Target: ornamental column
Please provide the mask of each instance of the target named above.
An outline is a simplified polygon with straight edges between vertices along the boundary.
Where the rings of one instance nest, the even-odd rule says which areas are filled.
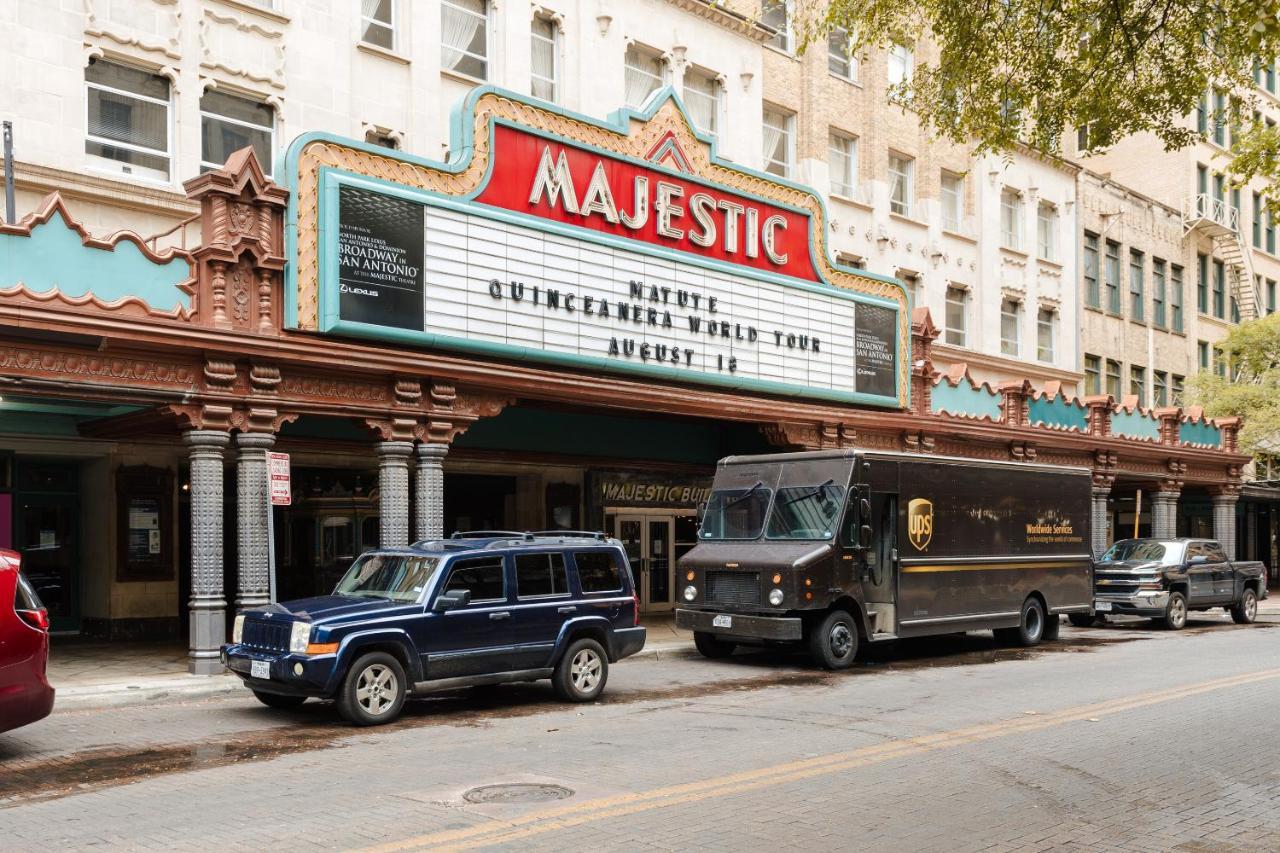
[[[401,547],[407,545],[409,540],[409,460],[413,450],[413,441],[382,441],[377,444],[379,460],[380,525],[380,547]]]
[[[270,554],[269,515],[271,511],[269,485],[268,453],[274,445],[275,435],[268,433],[251,433],[241,432],[236,435],[237,459],[237,508],[238,586],[236,601],[236,611],[267,605],[270,601]]]
[[[1175,538],[1177,534],[1177,507],[1180,493],[1178,491],[1161,490],[1152,493],[1152,537],[1159,539]]]
[[[1091,494],[1091,545],[1094,558],[1100,558],[1109,546],[1108,527],[1109,516],[1108,507],[1108,500],[1111,489],[1110,481],[1100,484],[1095,480]]]
[[[1214,538],[1221,544],[1229,560],[1237,560],[1236,547],[1236,505],[1238,498],[1238,489],[1224,488],[1212,493]]]
[[[191,584],[188,669],[191,674],[214,675],[224,671],[219,656],[221,644],[226,640],[226,620],[223,587],[223,451],[229,442],[229,433],[216,430],[189,430],[183,437],[190,450]]]
[[[444,538],[443,515],[443,490],[444,482],[443,461],[448,452],[448,444],[422,442],[417,445],[417,466],[415,528],[415,539],[419,541]]]

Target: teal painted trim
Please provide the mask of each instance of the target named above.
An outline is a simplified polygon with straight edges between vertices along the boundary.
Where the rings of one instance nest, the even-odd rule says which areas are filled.
[[[1222,430],[1207,420],[1203,421],[1183,421],[1179,427],[1179,441],[1188,444],[1207,446],[1218,448],[1222,447]]]
[[[1157,419],[1136,409],[1131,411],[1121,408],[1113,412],[1111,419],[1111,430],[1113,434],[1121,437],[1159,441],[1159,423]]]
[[[191,265],[184,257],[176,256],[166,261],[154,261],[134,242],[123,238],[108,249],[85,245],[84,239],[67,221],[59,209],[47,221],[33,225],[29,236],[8,233],[0,235],[0,290],[23,284],[33,295],[56,291],[75,300],[89,296],[107,304],[126,299],[138,299],[151,308],[164,311],[190,310],[191,297],[177,287],[191,278]]]
[[[1001,419],[1000,396],[984,385],[977,387],[969,377],[965,376],[954,386],[948,381],[944,380],[933,387],[931,395],[932,410],[936,412],[975,418],[988,418],[995,423]]]
[[[1087,415],[1085,407],[1076,400],[1069,400],[1060,394],[1051,399],[1046,396],[1031,399],[1028,404],[1030,424],[1062,429],[1087,431]]]

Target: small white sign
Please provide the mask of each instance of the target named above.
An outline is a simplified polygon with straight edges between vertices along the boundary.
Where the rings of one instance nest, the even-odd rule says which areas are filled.
[[[271,452],[268,455],[269,485],[271,504],[275,506],[291,506],[291,478],[289,453]]]

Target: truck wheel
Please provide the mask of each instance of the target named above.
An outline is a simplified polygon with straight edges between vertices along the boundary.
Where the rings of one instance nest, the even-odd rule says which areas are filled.
[[[1042,638],[1046,641],[1054,641],[1059,640],[1061,623],[1061,616],[1050,614],[1046,617]]]
[[[724,640],[709,632],[694,632],[694,638],[695,646],[700,654],[709,659],[718,659],[730,656],[736,648],[736,644],[730,641]]]
[[[1256,620],[1258,602],[1256,593],[1250,588],[1245,588],[1240,600],[1230,610],[1233,621],[1238,624],[1251,624]]]
[[[1165,610],[1165,616],[1158,620],[1161,626],[1170,630],[1180,630],[1185,627],[1187,620],[1187,607],[1185,598],[1181,592],[1172,592]]]
[[[1070,624],[1075,627],[1082,628],[1087,628],[1092,626],[1095,622],[1095,616],[1088,613],[1071,613],[1068,617]]]
[[[603,690],[608,676],[608,661],[604,648],[596,641],[589,638],[582,638],[571,643],[555,669],[552,679],[553,686],[558,696],[566,701],[584,702],[596,699]]]
[[[264,705],[276,709],[288,709],[295,708],[303,704],[306,700],[306,696],[294,696],[262,692],[254,690],[252,692],[255,698]]]
[[[1023,602],[1019,625],[1014,628],[994,629],[993,634],[997,641],[1006,645],[1017,645],[1028,647],[1037,645],[1044,639],[1046,620],[1043,607],[1037,598],[1032,597]]]
[[[401,663],[393,656],[384,652],[372,652],[359,657],[349,669],[336,696],[339,713],[350,722],[358,726],[368,726],[385,724],[395,719],[402,709],[407,689],[405,673]]]
[[[852,665],[857,654],[859,641],[857,627],[851,614],[843,610],[836,610],[829,613],[809,634],[809,647],[812,658],[821,667],[831,670],[846,669]]]

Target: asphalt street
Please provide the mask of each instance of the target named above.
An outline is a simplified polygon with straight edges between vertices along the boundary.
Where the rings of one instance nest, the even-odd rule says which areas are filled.
[[[1257,626],[1237,626],[1217,614],[1194,619],[1186,632],[1160,632],[1140,622],[1083,630],[1063,626],[1061,641],[1033,650],[1003,649],[981,633],[879,647],[852,672],[817,671],[801,656],[757,650],[712,663],[691,654],[623,662],[612,669],[605,701],[584,707],[559,703],[546,684],[471,690],[410,703],[404,720],[380,729],[353,730],[321,702],[288,713],[261,708],[248,694],[194,701],[57,712],[47,721],[0,737],[0,847],[88,849],[500,849],[1111,850],[1280,850],[1280,740],[1272,731],[1280,701],[1280,617],[1265,613]]]

